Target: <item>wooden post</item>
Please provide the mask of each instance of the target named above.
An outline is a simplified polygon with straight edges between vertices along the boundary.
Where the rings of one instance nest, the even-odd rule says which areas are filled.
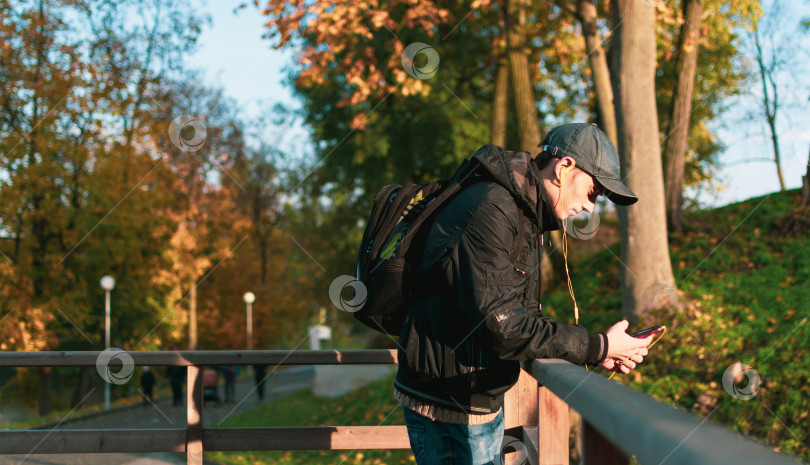
[[[515,453],[505,454],[505,450],[518,450],[515,448],[521,446],[515,442],[521,439],[516,437],[516,432],[520,426],[519,420],[520,416],[520,400],[519,396],[520,388],[519,380],[515,385],[506,392],[504,396],[503,408],[504,412],[504,435],[499,452],[501,455],[501,461],[495,460],[495,464],[514,465]],[[520,371],[522,376],[523,370]]]
[[[625,454],[609,441],[596,429],[583,419],[582,423],[583,437],[583,465],[628,465],[629,459]]]
[[[526,454],[531,454],[534,447],[530,441],[536,442],[536,438],[529,438],[523,437],[523,427],[529,426],[534,428],[538,423],[538,383],[528,372],[521,370],[518,382],[506,393],[504,401],[504,421],[505,431],[501,451],[508,447],[509,453],[504,456],[504,465],[524,465],[527,459]],[[520,451],[520,444],[515,444],[515,440],[520,441],[523,445]],[[530,463],[537,463],[531,458]]]
[[[527,371],[521,370],[519,378],[516,384],[505,394],[504,405],[504,423],[505,429],[522,426],[537,425],[538,416],[537,405],[537,397],[538,383]]]
[[[187,465],[203,465],[203,417],[202,413],[203,399],[203,371],[200,366],[188,366],[187,380],[188,384],[187,389],[187,436],[186,443]]]
[[[538,431],[538,448],[539,456],[538,465],[569,465],[569,444],[568,440],[569,422],[568,405],[545,386],[539,385],[538,390],[538,408],[539,412]]]

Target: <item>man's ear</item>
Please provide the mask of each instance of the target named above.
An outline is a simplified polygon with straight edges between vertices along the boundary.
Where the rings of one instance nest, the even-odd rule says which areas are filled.
[[[559,160],[555,166],[555,172],[556,180],[555,184],[561,185],[563,181],[563,177],[566,172],[571,170],[576,166],[576,162],[573,158],[566,156]]]

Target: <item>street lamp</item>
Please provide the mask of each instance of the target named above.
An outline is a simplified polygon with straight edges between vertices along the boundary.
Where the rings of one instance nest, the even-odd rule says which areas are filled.
[[[100,279],[100,285],[105,291],[105,349],[110,349],[110,293],[115,287],[115,280],[112,276],[106,275]],[[105,383],[104,399],[105,410],[110,410],[110,382]]]
[[[246,313],[247,311],[247,349],[252,351],[252,305],[256,298],[252,292],[247,292],[243,295],[243,299],[247,305]]]

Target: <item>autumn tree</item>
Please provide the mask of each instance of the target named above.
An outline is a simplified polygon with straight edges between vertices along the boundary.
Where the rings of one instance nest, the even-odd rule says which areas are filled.
[[[144,151],[140,134],[134,129],[152,125],[144,120],[132,129],[130,138],[116,126],[122,89],[138,87],[130,75],[111,65],[112,55],[95,52],[114,35],[126,35],[112,26],[99,36],[85,22],[89,6],[83,2],[41,1],[31,5],[20,2],[3,10],[0,32],[4,46],[0,50],[3,78],[0,88],[0,104],[4,109],[0,118],[0,171],[4,180],[0,187],[3,209],[0,221],[3,237],[0,247],[9,261],[3,267],[1,306],[8,312],[2,322],[3,350],[96,349],[103,347],[103,295],[97,283],[101,275],[110,273],[119,278],[112,332],[114,345],[124,346],[148,331],[150,306],[154,293],[150,288],[152,276],[160,263],[155,252],[162,244],[159,229],[166,224],[157,214],[165,205],[149,181],[166,173],[160,169],[160,157]],[[39,369],[39,410],[45,414],[50,408],[51,369]],[[90,371],[83,367],[75,401],[84,399],[82,384]],[[167,47],[173,36],[164,34],[153,39]],[[125,154],[120,149],[129,138],[133,149]],[[121,41],[118,53],[128,45]],[[137,46],[128,50],[134,58]]]
[[[220,90],[201,85],[199,76],[183,64],[183,55],[193,50],[202,22],[190,5],[157,0],[86,2],[41,0],[36,2],[5,2],[0,15],[0,234],[0,350],[102,350],[104,295],[97,281],[107,273],[118,280],[112,295],[112,345],[128,350],[159,349],[181,344],[199,334],[199,344],[209,348],[242,347],[244,322],[243,292],[254,289],[261,300],[256,303],[256,341],[268,348],[301,334],[312,300],[299,289],[314,289],[308,262],[291,255],[290,233],[279,228],[285,203],[280,196],[276,152],[258,137],[248,135],[235,103]],[[85,400],[89,389],[102,383],[93,368],[21,369],[16,382],[23,396],[37,396],[41,413],[62,405],[51,400],[51,387],[73,388],[73,406]],[[189,328],[189,312],[200,315],[199,332]]]
[[[632,207],[618,209],[621,225],[622,260],[627,268],[622,277],[622,313],[634,321],[655,306],[656,293],[649,291],[658,287],[671,288],[675,285],[669,255],[664,202],[664,191],[655,94],[655,28],[653,7],[634,0],[618,0],[611,3],[612,20],[616,27],[610,50],[613,92],[615,98],[618,144],[622,174],[628,187],[638,195],[640,201]],[[677,295],[670,291],[669,296]]]
[[[682,0],[683,14],[683,21],[678,39],[675,70],[677,82],[672,100],[672,108],[663,157],[664,162],[666,206],[669,230],[676,232],[683,232],[683,191],[684,161],[690,124],[694,82],[697,64],[702,6],[702,0]]]
[[[737,92],[745,77],[744,68],[738,57],[739,31],[752,22],[758,13],[758,3],[749,1],[738,2],[735,9],[724,9],[722,1],[704,0],[703,22],[696,46],[696,74],[700,79],[693,80],[694,88],[691,94],[687,138],[687,153],[682,162],[683,178],[678,186],[673,186],[673,191],[682,192],[685,187],[710,182],[716,169],[717,157],[723,147],[706,124],[723,112],[725,99]],[[600,126],[615,142],[615,122],[610,120],[615,113],[611,84],[605,57],[610,45],[611,29],[603,18],[602,5],[584,1],[561,0],[557,2],[562,10],[577,18],[582,32],[584,48],[583,52],[589,63],[589,68],[582,73],[584,78],[591,81],[595,117]],[[672,124],[671,119],[680,74],[677,64],[679,41],[684,21],[683,12],[684,2],[672,1],[655,3],[657,50],[656,97],[661,138],[665,146],[674,142],[672,129],[684,127]]]
[[[658,113],[664,148],[664,171],[669,230],[677,231],[684,222],[684,213],[690,206],[690,199],[683,198],[686,187],[711,183],[717,169],[718,157],[724,148],[707,123],[716,119],[727,109],[729,98],[738,94],[748,75],[739,51],[744,42],[739,34],[751,25],[759,15],[759,3],[754,1],[739,1],[734,9],[726,9],[723,2],[712,0],[701,0],[700,28],[690,29],[689,23],[698,19],[691,3],[684,1],[659,4],[657,10],[658,61],[660,70],[656,78]],[[689,69],[686,58],[695,60],[695,78],[691,80],[693,86],[690,98],[685,95]],[[682,119],[678,122],[676,112],[680,113]]]
[[[302,319],[295,317],[302,314],[301,297],[296,291],[297,282],[292,276],[290,243],[283,225],[283,205],[280,198],[281,188],[275,163],[280,155],[274,143],[260,141],[257,147],[246,145],[243,150],[232,154],[232,162],[227,165],[228,172],[240,185],[234,191],[234,209],[242,220],[238,240],[245,241],[231,251],[231,256],[199,287],[202,299],[200,344],[207,349],[246,347],[246,326],[243,294],[249,290],[257,296],[253,306],[253,348],[276,348],[286,334],[301,336]]]
[[[387,182],[410,180],[418,183],[448,175],[461,159],[468,157],[481,145],[492,142],[537,153],[546,111],[558,117],[574,116],[587,97],[578,75],[579,51],[576,46],[577,33],[565,24],[571,22],[550,3],[516,1],[473,4],[442,4],[438,11],[433,3],[408,4],[388,3],[384,12],[350,6],[316,15],[324,5],[271,5],[263,12],[270,18],[269,27],[279,46],[301,50],[301,69],[295,73],[297,89],[305,98],[305,114],[324,161],[317,164],[304,185],[351,192],[350,237],[343,262],[355,255],[357,221],[366,219],[370,196],[356,196],[359,189],[368,195]],[[443,60],[435,76],[423,80],[403,72],[401,49],[412,42],[429,43]],[[419,11],[433,21],[409,21]],[[348,29],[340,27],[346,20],[361,26]],[[563,266],[561,254],[554,255],[560,270]],[[314,199],[322,193],[313,190],[308,196]],[[366,55],[357,55],[365,45]],[[419,66],[424,56],[415,56]],[[334,191],[327,196],[338,198]],[[512,105],[517,111],[507,112]]]
[[[5,266],[4,303],[8,313],[4,328],[4,346],[26,350],[41,350],[55,346],[65,331],[72,331],[70,319],[59,316],[60,297],[75,298],[75,292],[64,293],[69,287],[71,274],[66,273],[62,264],[70,246],[71,231],[76,229],[83,196],[83,169],[91,155],[86,146],[93,136],[95,120],[85,117],[85,110],[93,104],[78,89],[92,88],[93,67],[83,64],[80,44],[61,42],[58,36],[65,33],[64,11],[43,0],[33,5],[16,5],[3,10],[0,55],[3,77],[1,95],[3,111],[0,139],[3,180],[0,190],[3,208],[1,228],[13,245],[4,256],[10,262]],[[37,368],[39,383],[39,410],[44,414],[51,410],[50,388],[51,368]]]
[[[201,282],[211,274],[222,261],[230,258],[234,249],[241,246],[247,236],[247,220],[237,212],[235,200],[244,187],[230,172],[235,159],[243,155],[245,147],[243,126],[236,113],[236,104],[225,96],[222,90],[207,88],[198,84],[199,79],[185,79],[178,82],[167,82],[162,89],[162,109],[152,114],[161,116],[160,123],[150,129],[150,138],[159,152],[165,154],[167,167],[174,174],[167,190],[174,206],[167,214],[175,228],[171,233],[171,246],[164,251],[164,257],[171,266],[159,275],[158,282],[171,290],[163,310],[164,316],[188,328],[188,348],[197,349],[198,331],[197,320],[198,292]]]
[[[783,86],[778,82],[782,74],[789,66],[791,52],[790,47],[791,39],[784,36],[780,30],[784,25],[784,18],[780,18],[782,9],[779,2],[774,2],[769,13],[761,18],[754,28],[750,38],[753,45],[753,60],[758,74],[761,91],[759,98],[761,113],[766,123],[769,136],[780,189],[784,191],[786,187],[782,167],[782,154],[780,150],[778,124],[778,115],[784,104]]]
[[[612,91],[606,53],[598,20],[598,11],[596,3],[586,0],[560,0],[559,4],[562,9],[575,16],[579,21],[585,46],[584,51],[588,60],[590,73],[594,92],[597,121],[599,126],[608,136],[613,143],[617,144],[615,115]]]
[[[292,172],[284,174],[285,184],[298,201],[298,208],[286,218],[293,227],[288,243],[297,254],[295,266],[308,266],[309,277],[322,305],[331,305],[325,290],[337,275],[350,273],[362,229],[357,226],[367,219],[372,194],[388,182],[423,182],[447,176],[458,163],[489,141],[492,92],[488,85],[494,74],[493,43],[501,37],[502,30],[491,26],[499,21],[496,11],[475,11],[466,18],[470,5],[447,5],[445,10],[427,2],[418,4],[394,3],[377,7],[343,4],[325,12],[326,4],[270,4],[264,12],[268,16],[271,34],[277,45],[300,51],[301,65],[294,73],[296,90],[302,97],[304,122],[311,130],[316,149],[312,159]],[[431,47],[414,57],[416,67],[426,66],[427,53],[435,52],[441,61],[434,74],[420,75],[403,65],[404,48],[417,42]],[[313,301],[312,313],[319,310]]]

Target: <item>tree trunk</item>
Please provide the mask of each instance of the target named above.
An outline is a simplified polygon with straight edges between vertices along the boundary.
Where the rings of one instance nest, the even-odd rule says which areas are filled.
[[[775,111],[773,117],[768,117],[768,123],[771,134],[771,139],[773,147],[774,153],[774,159],[776,166],[778,178],[780,185],[780,190],[785,192],[786,187],[782,170],[781,163],[781,158],[777,134],[776,129],[776,124]]]
[[[756,51],[756,58],[763,89],[763,108],[770,132],[778,178],[780,183],[780,188],[783,192],[786,188],[781,167],[781,160],[776,125],[776,121],[779,105],[777,87],[773,79],[773,69],[766,66],[762,46],[759,37],[759,29],[754,29],[754,35]]]
[[[621,171],[626,183],[640,198],[635,206],[618,208],[621,230],[622,261],[627,265],[622,274],[622,313],[633,323],[660,303],[659,296],[664,291],[671,301],[677,298],[669,254],[665,211],[663,177],[655,95],[655,74],[656,46],[653,7],[636,0],[612,0],[611,11],[616,28],[610,49],[613,92],[615,98],[618,145],[621,162]]]
[[[806,173],[802,179],[803,183],[802,192],[802,206],[810,206],[810,157],[809,155],[808,160]]]
[[[505,15],[502,8],[502,14],[500,15],[499,26],[501,33],[501,39],[496,46],[496,53],[498,57],[493,103],[491,129],[491,143],[506,148],[509,88],[509,64],[507,50],[507,36]]]
[[[576,13],[581,25],[594,86],[597,114],[600,128],[605,132],[613,143],[617,145],[616,122],[610,76],[606,57],[602,44],[602,39],[597,24],[597,11],[595,5],[589,0],[576,0]]]
[[[260,256],[261,260],[260,264],[261,270],[261,278],[260,283],[263,287],[267,281],[268,257],[268,239],[263,236],[259,236],[260,250]]]
[[[526,17],[530,10],[530,0],[507,0],[506,14],[507,46],[517,118],[521,150],[535,154],[541,140],[535,99],[530,76],[526,46]]]
[[[196,291],[197,285],[196,280],[192,280],[191,285],[189,308],[189,350],[197,350],[197,314],[196,310],[197,304]]]
[[[683,205],[684,171],[685,155],[687,148],[687,139],[689,131],[694,82],[698,52],[699,29],[702,12],[702,0],[683,0],[684,23],[681,28],[678,44],[676,67],[677,81],[671,113],[670,126],[667,134],[664,158],[665,164],[665,185],[666,205],[669,231],[683,233],[684,218]]]
[[[508,64],[505,60],[499,60],[496,79],[492,113],[491,139],[491,143],[498,146],[506,147],[508,106],[508,92],[509,88],[508,81],[509,77]]]

